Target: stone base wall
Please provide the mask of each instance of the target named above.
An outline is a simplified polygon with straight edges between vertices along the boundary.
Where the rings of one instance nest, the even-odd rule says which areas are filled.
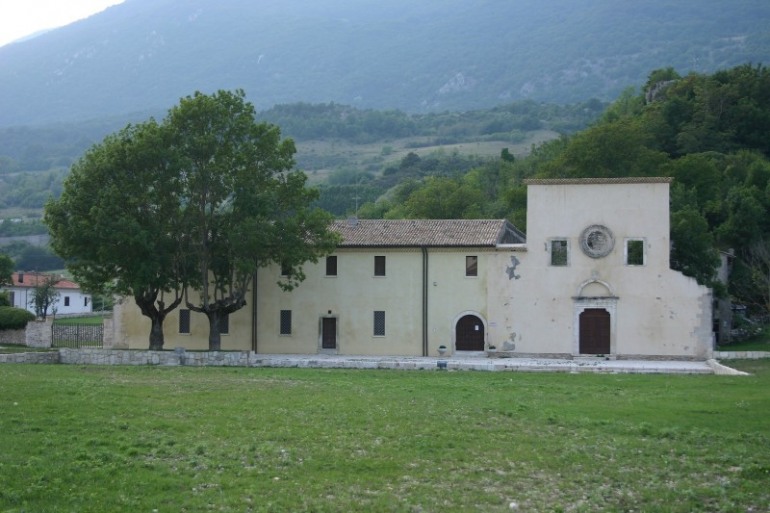
[[[60,356],[58,351],[49,351],[45,352],[36,352],[16,353],[0,354],[0,363],[46,364],[56,364],[60,363]]]
[[[26,344],[26,334],[25,330],[22,329],[18,330],[0,330],[0,343],[4,344],[13,345],[22,345],[22,346]]]
[[[252,366],[252,356],[256,362],[256,354],[248,352],[187,352],[183,350],[167,351],[147,351],[96,349],[71,349],[63,348],[59,350],[61,364],[96,365],[150,365],[173,366],[234,366],[245,367]]]
[[[770,352],[766,351],[715,351],[713,357],[716,359],[753,359],[770,358]]]

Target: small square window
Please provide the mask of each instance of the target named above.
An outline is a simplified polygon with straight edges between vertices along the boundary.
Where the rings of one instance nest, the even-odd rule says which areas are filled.
[[[554,239],[550,241],[550,258],[551,266],[568,266],[568,241],[565,239]]]
[[[386,256],[374,256],[374,276],[386,276]]]
[[[374,336],[385,336],[385,311],[374,311],[374,321],[373,325],[374,327],[373,332]]]
[[[190,309],[179,309],[179,334],[190,334]]]
[[[291,335],[292,331],[292,310],[280,310],[280,335]]]
[[[645,262],[644,247],[644,241],[640,239],[630,239],[626,241],[626,265],[633,266],[643,266]]]
[[[465,273],[467,277],[474,277],[478,276],[478,256],[466,256],[466,271]]]
[[[326,256],[326,276],[337,276],[337,256]]]

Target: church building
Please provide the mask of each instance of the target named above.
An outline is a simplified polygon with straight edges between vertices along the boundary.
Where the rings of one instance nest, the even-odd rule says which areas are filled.
[[[343,239],[333,254],[305,267],[306,280],[289,293],[278,288],[281,270],[277,265],[260,269],[248,305],[230,316],[223,330],[222,349],[274,354],[317,354],[431,356],[461,354],[568,357],[597,356],[624,358],[709,358],[713,344],[710,290],[669,267],[669,178],[528,180],[526,236],[506,220],[338,220],[333,227]],[[164,327],[166,348],[206,349],[209,343],[207,317],[182,308],[168,315]],[[128,299],[115,310],[116,347],[147,349],[149,322]]]

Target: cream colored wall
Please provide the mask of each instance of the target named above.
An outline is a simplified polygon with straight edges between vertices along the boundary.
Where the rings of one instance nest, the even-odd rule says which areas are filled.
[[[280,270],[275,266],[261,270],[259,275],[258,322],[258,353],[321,353],[320,325],[322,317],[337,317],[337,354],[421,355],[421,304],[422,262],[420,252],[391,250],[364,252],[337,250],[337,276],[325,276],[325,259],[303,267],[307,278],[292,292],[282,292],[276,284]],[[385,311],[385,336],[373,336],[373,311]],[[290,310],[292,314],[292,335],[280,335],[280,310]],[[374,255],[386,256],[386,276],[374,276]]]
[[[306,280],[291,292],[283,292],[276,286],[279,270],[276,266],[260,270],[258,308],[258,353],[321,353],[320,326],[322,316],[337,317],[338,341],[337,354],[386,355],[422,355],[423,311],[423,255],[420,249],[355,250],[342,248],[336,252],[338,272],[336,277],[325,277],[325,260],[305,266]],[[486,259],[483,252],[475,250],[439,251],[428,249],[428,293],[429,297],[428,330],[429,354],[436,355],[439,344],[452,347],[454,323],[462,312],[477,312],[484,316],[486,311]],[[386,333],[384,337],[373,336],[373,314],[375,310],[386,311]],[[479,278],[465,278],[465,255],[479,255]],[[292,310],[292,335],[279,335],[280,310]],[[386,256],[386,277],[374,277],[374,255]]]
[[[447,248],[447,249],[429,249],[429,270],[428,289],[430,309],[428,322],[429,328],[429,355],[436,355],[440,345],[445,345],[448,349],[448,354],[453,354],[455,347],[455,325],[460,318],[467,314],[477,315],[485,325],[485,336],[488,335],[487,283],[490,266],[490,259],[495,253],[489,249]],[[478,277],[467,277],[465,273],[466,256],[478,256]]]
[[[631,355],[705,356],[710,348],[710,291],[669,268],[669,219],[667,183],[604,184],[568,184],[528,185],[527,252],[518,253],[520,278],[490,289],[490,304],[496,318],[502,319],[502,326],[494,334],[496,340],[515,342],[516,352],[578,354],[577,317],[580,303],[597,303],[605,306],[612,314],[611,353]],[[586,256],[580,249],[580,235],[585,228],[594,224],[604,225],[612,231],[615,241],[614,248],[608,256],[596,259]],[[627,238],[643,238],[645,246],[645,266],[625,266],[624,246]],[[550,238],[567,238],[569,248],[569,265],[565,267],[550,266],[549,242]],[[613,296],[618,299],[576,301],[577,296]]]
[[[120,304],[116,306],[115,323],[116,327],[115,344],[120,347],[127,347],[131,349],[147,349],[149,345],[150,322],[148,318],[142,315],[132,298],[123,298]],[[179,334],[179,309],[185,307],[183,302],[181,306],[168,314],[164,321],[164,349],[172,349],[182,347],[192,350],[204,350],[208,349],[209,326],[207,317],[202,313],[191,312],[190,319],[190,334]],[[251,318],[250,297],[248,297],[246,306],[230,315],[229,324],[229,334],[221,334],[221,350],[251,350]],[[193,294],[191,300],[198,298]]]

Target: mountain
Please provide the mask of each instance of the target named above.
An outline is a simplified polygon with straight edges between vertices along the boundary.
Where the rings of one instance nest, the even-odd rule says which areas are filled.
[[[0,47],[0,126],[71,122],[142,111],[163,112],[187,94],[242,87],[258,109],[291,102],[336,102],[360,107],[421,112],[485,108],[521,99],[561,103],[614,98],[626,87],[642,85],[651,70],[671,66],[684,75],[689,71],[707,72],[749,62],[770,62],[770,2],[763,0],[517,0],[128,0],[92,17],[28,40]]]

